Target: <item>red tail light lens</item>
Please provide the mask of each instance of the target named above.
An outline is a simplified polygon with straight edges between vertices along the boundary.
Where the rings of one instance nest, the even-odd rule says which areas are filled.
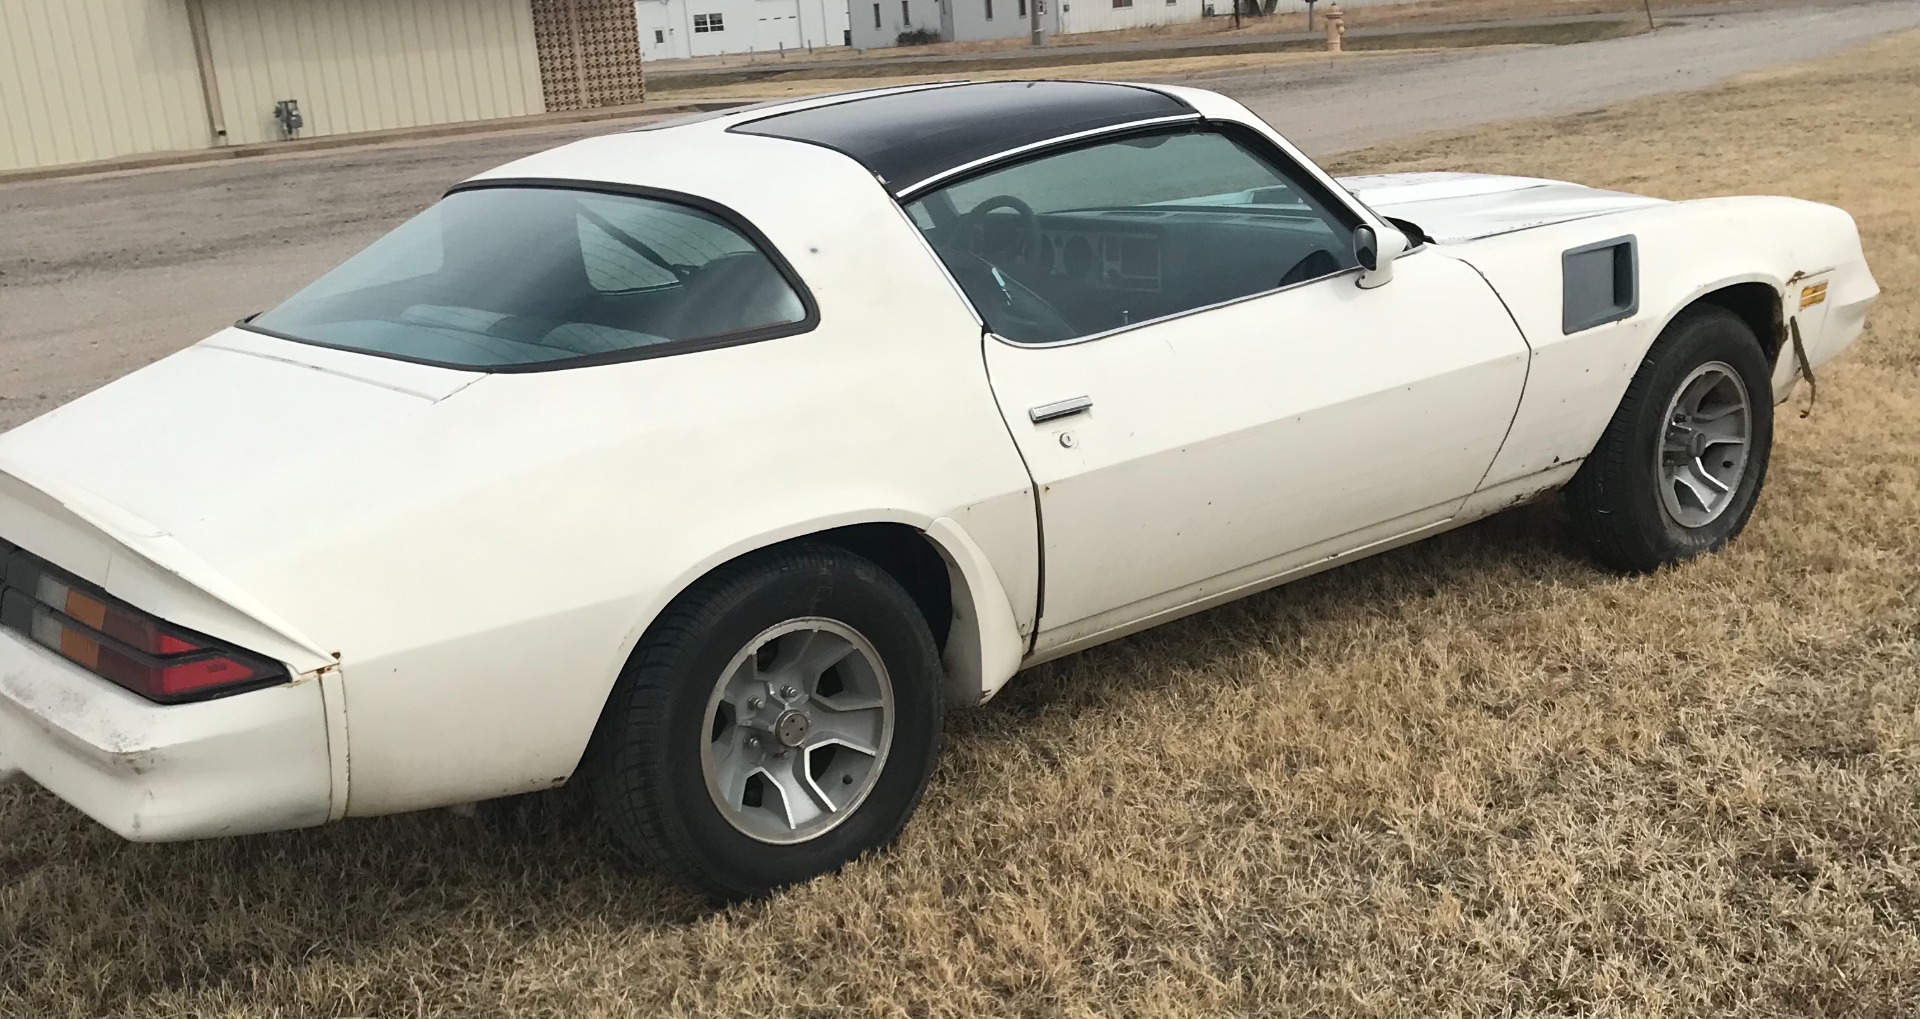
[[[77,589],[44,572],[38,578],[36,600],[56,610],[93,631],[107,635],[135,649],[152,655],[171,656],[207,650],[205,646],[184,639],[163,629],[157,621],[117,604]]]
[[[150,699],[163,702],[197,699],[285,681],[284,668],[215,640],[181,630],[104,595],[79,586],[22,552],[14,552],[0,571],[0,626],[15,630],[99,676]]]

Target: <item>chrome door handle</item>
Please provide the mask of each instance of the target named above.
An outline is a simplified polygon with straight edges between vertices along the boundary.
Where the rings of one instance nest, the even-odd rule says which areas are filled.
[[[1084,395],[1032,407],[1029,411],[1029,416],[1032,423],[1037,424],[1087,411],[1093,406],[1091,398]]]

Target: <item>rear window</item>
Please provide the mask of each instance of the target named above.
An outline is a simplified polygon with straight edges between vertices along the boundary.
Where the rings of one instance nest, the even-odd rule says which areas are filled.
[[[672,200],[555,188],[499,187],[455,192],[249,324],[272,335],[357,351],[468,368],[560,367],[577,359],[614,360],[672,351],[674,344],[707,345],[800,332],[811,317],[799,287],[756,241],[719,214]]]

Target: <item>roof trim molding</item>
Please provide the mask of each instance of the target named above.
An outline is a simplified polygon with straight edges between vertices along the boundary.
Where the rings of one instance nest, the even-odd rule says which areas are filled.
[[[860,163],[898,198],[922,190],[934,182],[971,171],[1016,154],[1076,140],[1163,124],[1200,121],[1200,113],[1179,97],[1146,86],[1106,82],[1033,80],[941,83],[899,91],[847,94],[840,101],[794,109],[769,108],[764,115],[732,124],[726,130],[826,147]]]

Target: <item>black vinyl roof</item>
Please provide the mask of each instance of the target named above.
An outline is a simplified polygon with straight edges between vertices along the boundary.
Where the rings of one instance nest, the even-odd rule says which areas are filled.
[[[1143,87],[1119,84],[1063,81],[1012,81],[957,84],[867,97],[854,96],[838,103],[771,115],[734,126],[730,131],[812,143],[836,150],[864,164],[897,196],[934,177],[1004,152],[1084,132],[1163,118],[1197,115],[1192,108],[1169,95]]]

